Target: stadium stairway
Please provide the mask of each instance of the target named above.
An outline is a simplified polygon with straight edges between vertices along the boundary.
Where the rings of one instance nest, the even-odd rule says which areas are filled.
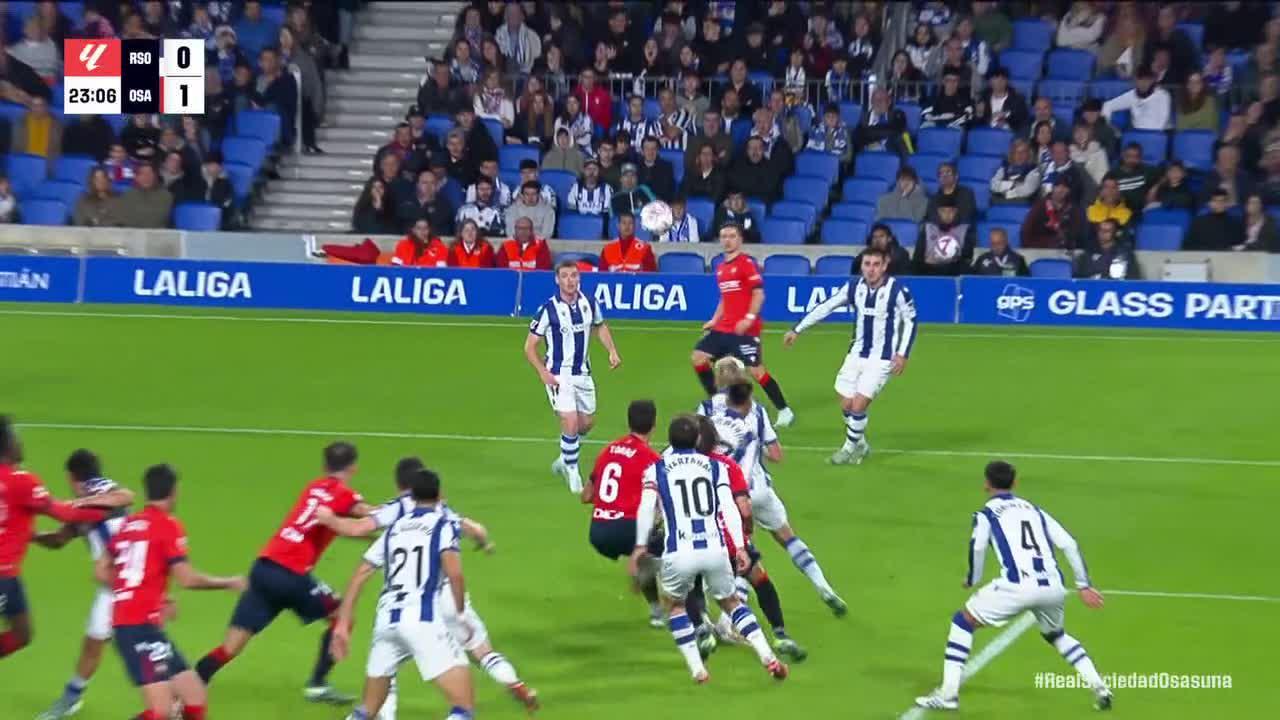
[[[258,230],[333,232],[349,231],[354,204],[371,172],[375,151],[390,140],[393,129],[416,99],[417,89],[426,72],[426,56],[443,56],[457,17],[466,2],[440,2],[422,3],[372,2],[357,15],[349,69],[327,73],[328,93],[325,122],[317,131],[318,142],[325,155],[287,155],[279,168],[280,178],[268,182],[262,201],[254,208],[251,226]]]

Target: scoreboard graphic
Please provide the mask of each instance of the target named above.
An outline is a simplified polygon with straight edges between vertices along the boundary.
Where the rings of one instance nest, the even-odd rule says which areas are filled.
[[[205,46],[201,39],[66,39],[64,43],[64,113],[69,114],[204,114]]]

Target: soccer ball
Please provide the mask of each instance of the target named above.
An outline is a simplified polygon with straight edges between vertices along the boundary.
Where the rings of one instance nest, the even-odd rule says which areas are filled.
[[[656,200],[644,206],[639,214],[642,227],[654,236],[666,233],[671,227],[674,221],[672,210],[667,203],[660,200]]]

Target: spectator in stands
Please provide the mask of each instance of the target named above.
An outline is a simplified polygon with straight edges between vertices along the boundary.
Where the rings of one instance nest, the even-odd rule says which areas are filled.
[[[878,197],[875,219],[907,219],[919,223],[924,219],[928,205],[928,194],[920,183],[916,171],[910,165],[902,165],[898,170],[895,187]]]
[[[495,264],[495,255],[492,247],[489,242],[481,238],[479,229],[475,221],[467,220],[459,227],[455,238],[449,248],[448,263],[449,267],[470,268],[493,268]]]
[[[544,46],[544,54],[535,65],[533,73],[543,78],[548,90],[553,97],[563,97],[568,93],[570,85],[570,76],[566,65],[565,52],[558,44],[552,43]]]
[[[796,47],[791,50],[788,63],[784,70],[783,79],[785,89],[802,93],[806,92],[808,77],[805,67],[805,54],[802,48]]]
[[[729,72],[729,82],[722,93],[732,89],[736,94],[737,100],[743,114],[749,117],[754,110],[762,105],[763,100],[759,89],[748,77],[748,71],[745,61],[738,59],[731,64]]]
[[[724,168],[728,166],[732,158],[733,145],[732,138],[725,132],[721,115],[717,109],[709,109],[703,113],[703,132],[691,138],[685,152],[686,173],[695,165],[702,147],[707,146],[712,148],[717,166]]]
[[[613,192],[611,187],[600,179],[600,162],[593,157],[584,161],[581,179],[573,183],[566,199],[566,206],[570,211],[582,214],[602,216],[610,211]]]
[[[1214,167],[1205,180],[1206,191],[1201,200],[1202,205],[1207,203],[1212,193],[1220,189],[1227,193],[1227,207],[1232,208],[1239,206],[1254,191],[1252,178],[1240,167],[1240,154],[1237,147],[1226,145],[1217,149]]]
[[[959,223],[972,224],[977,219],[977,208],[975,195],[971,189],[958,183],[958,176],[955,164],[949,161],[940,164],[937,171],[938,189],[930,198],[926,211],[926,221],[938,223],[941,219],[938,209],[943,201],[950,203],[956,210],[955,221]]]
[[[1120,241],[1118,224],[1113,220],[1107,220],[1100,224],[1097,230],[1096,247],[1079,255],[1076,259],[1072,276],[1079,278],[1120,280],[1127,279],[1138,279],[1140,275],[1138,265],[1132,249],[1128,243]]]
[[[904,154],[903,140],[907,129],[906,117],[902,111],[894,107],[889,93],[882,88],[876,88],[872,93],[870,107],[866,110],[861,124],[857,129],[857,139],[855,143],[858,152],[869,151],[886,151],[901,155]]]
[[[584,160],[583,154],[573,142],[568,129],[561,127],[555,130],[555,145],[542,157],[541,168],[546,169],[551,169],[568,171],[579,177],[582,173]]]
[[[137,164],[137,161],[130,157],[125,150],[123,145],[119,143],[113,143],[108,150],[108,156],[103,164],[105,169],[113,182],[133,181]]]
[[[1152,58],[1160,47],[1167,48],[1171,54],[1171,63],[1167,80],[1170,84],[1182,84],[1189,73],[1194,69],[1198,51],[1186,32],[1177,27],[1178,19],[1178,9],[1170,4],[1162,4],[1158,12],[1155,32],[1146,39],[1145,55]]]
[[[494,120],[500,122],[504,129],[510,130],[514,123],[514,107],[505,90],[502,86],[502,79],[499,71],[495,69],[488,69],[485,73],[482,87],[475,93],[474,106],[475,113],[481,120]]]
[[[678,125],[663,122],[662,127],[662,135],[660,138],[661,149],[677,151],[681,153],[688,148],[689,134],[685,129]]]
[[[899,102],[916,102],[922,96],[922,85],[924,77],[921,71],[914,66],[906,50],[898,50],[892,57],[886,84],[892,94],[892,100]]]
[[[966,61],[963,44],[959,37],[952,37],[943,44],[941,55],[935,55],[934,61],[925,74],[931,79],[940,81],[949,73],[955,74],[959,81],[960,93],[967,98],[972,98],[972,88],[980,77],[975,68]]]
[[[1030,276],[1029,269],[1024,256],[1010,248],[1007,231],[1001,227],[994,227],[989,230],[988,240],[989,249],[976,258],[969,272],[971,274],[989,276],[1020,277]]]
[[[439,195],[438,183],[434,174],[430,169],[423,169],[418,173],[415,185],[415,193],[411,196],[400,199],[396,207],[396,214],[402,231],[407,232],[419,218],[426,218],[430,223],[431,227],[442,233],[448,234],[452,231],[454,212],[448,201]]]
[[[607,140],[602,140],[596,150],[596,155],[600,165],[600,177],[610,187],[612,192],[616,192],[621,184],[621,168],[624,163],[616,159],[616,146]]]
[[[824,103],[831,102],[838,103],[850,100],[853,96],[854,76],[849,73],[849,58],[841,54],[835,56],[832,60],[832,65],[823,78],[822,93],[820,101]],[[805,95],[805,90],[801,89],[796,95],[801,96]]]
[[[450,75],[454,83],[460,85],[471,85],[480,81],[482,70],[480,63],[477,59],[480,52],[480,44],[474,45],[461,39],[453,46],[453,57],[449,64]]]
[[[10,46],[7,51],[12,57],[28,66],[47,84],[52,84],[60,79],[62,65],[58,46],[50,38],[39,18],[31,16],[23,24],[23,38],[18,42]]]
[[[582,111],[581,102],[577,96],[571,95],[564,100],[564,110],[555,120],[554,127],[556,131],[565,130],[570,134],[572,142],[580,151],[582,155],[590,157],[593,153],[592,149],[593,133],[592,122]]]
[[[142,15],[143,27],[149,35],[158,38],[166,37],[174,33],[174,29],[167,14],[165,4],[158,0],[147,0],[142,5]]]
[[[675,92],[669,87],[662,87],[658,93],[659,109],[659,115],[657,119],[663,128],[674,126],[691,133],[695,128],[695,116],[677,103]]]
[[[873,30],[869,16],[864,12],[854,16],[852,35],[847,47],[847,53],[837,53],[835,60],[846,59],[848,72],[852,77],[862,77],[863,73],[872,69],[878,48],[879,42]]]
[[[159,151],[162,155],[173,154],[178,154],[182,161],[184,172],[189,175],[194,175],[198,174],[202,159],[202,154],[199,148],[187,142],[178,129],[167,125],[161,131]]]
[[[1078,205],[1072,203],[1070,184],[1063,177],[1053,187],[1051,191],[1034,204],[1024,220],[1020,234],[1023,247],[1034,248],[1060,249],[1070,251],[1083,247],[1087,226],[1086,220]]]
[[[457,19],[454,35],[455,41],[460,44],[468,44],[473,52],[478,53],[483,36],[487,31],[483,24],[482,16],[478,7],[474,4],[465,8],[463,12]]]
[[[464,101],[455,110],[456,129],[462,131],[467,160],[472,168],[478,167],[479,163],[486,159],[497,159],[498,155],[496,141],[482,122],[478,119],[473,105]]]
[[[292,75],[284,71],[279,50],[273,47],[263,48],[259,55],[260,72],[255,82],[256,96],[254,104],[256,108],[273,111],[281,117],[281,144],[287,148],[292,147],[295,138],[294,133],[298,108],[299,88]]]
[[[710,12],[704,16],[700,36],[693,42],[693,48],[702,61],[701,65],[705,74],[714,75],[727,72],[733,52],[730,41],[723,37],[722,29],[718,21]]]
[[[824,110],[821,122],[814,125],[809,134],[809,139],[805,149],[836,156],[839,160],[842,168],[847,168],[853,156],[853,149],[849,130],[840,115],[840,109],[835,103],[827,105]]]
[[[352,226],[354,232],[364,234],[394,234],[398,228],[395,212],[394,201],[389,195],[387,184],[380,177],[374,177],[366,186],[354,207]]]
[[[1132,236],[1131,221],[1136,214],[1125,204],[1119,190],[1118,181],[1113,177],[1107,177],[1103,182],[1100,188],[1097,199],[1086,208],[1086,217],[1096,233],[1099,225],[1107,220],[1116,223],[1117,232],[1126,240]]]
[[[633,94],[628,98],[626,112],[613,129],[614,136],[625,133],[635,141],[638,142],[648,137],[661,137],[661,126],[657,119],[649,119],[646,115],[644,109],[644,97],[638,94]]]
[[[1176,122],[1175,127],[1177,131],[1202,130],[1217,132],[1220,124],[1220,116],[1216,97],[1206,87],[1203,76],[1198,72],[1191,72],[1187,76],[1185,84],[1179,93]]]
[[[189,197],[191,201],[205,203],[219,208],[221,212],[220,230],[233,230],[239,225],[234,206],[235,200],[234,191],[229,178],[225,172],[221,152],[211,151],[203,156],[201,168],[191,181],[190,187],[193,192]]]
[[[73,121],[63,129],[61,141],[62,152],[68,155],[83,155],[91,157],[100,162],[106,158],[108,150],[114,141],[114,133],[110,125],[99,115],[75,115]],[[5,127],[0,129],[9,130]]]
[[[1147,203],[1144,210],[1160,208],[1167,209],[1181,209],[1194,212],[1196,205],[1196,200],[1187,181],[1187,172],[1181,160],[1174,159],[1166,164],[1163,177],[1146,192]]]
[[[631,27],[630,19],[625,8],[610,7],[608,11],[607,26],[604,40],[614,48],[617,67],[621,72],[634,72],[640,66],[640,48],[642,44],[641,35]]]
[[[625,163],[621,166],[619,187],[613,194],[611,200],[611,214],[617,216],[624,212],[638,215],[644,206],[657,199],[651,189],[643,185],[639,185],[636,165],[632,163]]]
[[[684,196],[678,194],[670,204],[673,221],[670,228],[655,239],[659,242],[696,243],[701,242],[700,229],[698,219],[687,212],[687,202]]]
[[[906,43],[905,50],[912,66],[923,75],[938,52],[939,46],[932,28],[928,24],[918,23],[915,27],[910,39]]]
[[[681,78],[680,91],[676,99],[678,106],[687,113],[689,118],[689,128],[692,133],[698,118],[703,118],[705,112],[710,108],[710,100],[702,91],[701,79],[697,73],[687,73]]]
[[[85,6],[81,23],[74,31],[73,36],[77,38],[96,39],[116,38],[116,32],[110,21],[96,8],[90,4]]]
[[[730,190],[724,202],[717,207],[712,224],[712,231],[707,235],[708,242],[717,240],[721,229],[727,225],[733,225],[742,229],[745,243],[761,243],[761,238],[758,222],[747,203],[745,195],[741,191]]]
[[[239,46],[245,50],[249,55],[256,55],[276,41],[279,26],[263,17],[261,4],[260,0],[245,0],[241,17],[235,25],[235,29]]]
[[[1100,74],[1112,74],[1120,78],[1131,78],[1150,56],[1146,54],[1147,39],[1144,25],[1138,14],[1138,5],[1131,3],[1118,3],[1112,25],[1107,37],[1099,51],[1097,69]]]
[[[940,197],[936,206],[937,220],[927,220],[920,228],[913,258],[915,275],[960,275],[971,265],[976,241],[976,230],[970,223],[958,221],[958,210],[954,197]]]
[[[1109,168],[1107,153],[1097,141],[1092,138],[1092,131],[1088,125],[1078,123],[1073,127],[1072,136],[1072,141],[1069,151],[1070,158],[1077,168],[1083,170],[1091,185],[1096,186],[1100,185]]]
[[[466,151],[465,146],[464,133],[458,129],[449,131],[445,144],[445,150],[442,154],[440,159],[445,167],[447,175],[452,178],[462,187],[467,187],[475,181],[479,167],[488,162],[496,163],[496,157],[487,159],[480,163],[474,163]]]
[[[544,150],[552,146],[555,130],[555,124],[551,101],[544,92],[532,96],[528,105],[518,116],[513,126],[507,130],[506,142],[512,144],[529,144]]]
[[[673,168],[670,162],[660,157],[659,152],[660,143],[656,137],[646,137],[643,141],[640,162],[637,167],[637,179],[640,184],[648,187],[657,198],[669,203],[675,195],[676,187]]]
[[[72,217],[72,224],[79,226],[104,227],[118,226],[123,224],[117,213],[117,196],[114,190],[111,177],[104,168],[96,167],[90,171],[87,180],[87,190],[80,197],[76,203]]]
[[[652,95],[652,91],[646,90],[646,85],[652,85],[671,75],[668,65],[661,52],[656,38],[650,37],[643,43],[636,71],[632,74],[634,78],[633,89],[646,95]]]
[[[397,156],[400,162],[400,172],[411,177],[416,177],[418,172],[426,167],[428,161],[425,151],[414,142],[413,131],[411,124],[407,122],[400,122],[394,129],[391,142],[381,147],[375,155],[375,162],[380,164],[382,155],[393,154]]]
[[[492,182],[489,178],[482,176],[475,181],[475,199],[466,203],[459,209],[455,218],[455,225],[460,226],[467,220],[474,221],[484,234],[488,236],[503,236],[506,230],[502,209],[494,204],[494,187]]]
[[[1041,194],[1048,194],[1059,178],[1064,178],[1070,185],[1072,202],[1083,206],[1091,201],[1096,190],[1089,175],[1072,161],[1068,144],[1061,141],[1055,141],[1051,147],[1050,158],[1041,168]]]
[[[455,84],[448,64],[439,58],[433,61],[430,77],[422,84],[418,91],[416,101],[419,110],[427,115],[438,114],[449,114],[459,101],[459,89]]]
[[[1277,221],[1266,212],[1261,195],[1254,193],[1246,199],[1243,223],[1243,241],[1231,248],[1238,251],[1259,251],[1275,253],[1280,252],[1280,233],[1277,229]]]
[[[207,68],[205,76],[205,111],[202,122],[203,126],[208,129],[211,143],[220,143],[226,132],[235,102],[235,91],[233,87],[225,87],[214,68]]]
[[[578,86],[574,89],[574,94],[582,105],[583,110],[592,121],[596,128],[606,130],[612,127],[612,101],[607,89],[596,84],[596,73],[589,67],[580,72]]]
[[[390,260],[392,265],[404,267],[444,267],[448,266],[449,249],[438,236],[434,235],[430,221],[424,217],[416,220],[403,238],[397,242]]]
[[[1051,141],[1063,140],[1068,142],[1070,138],[1070,128],[1059,122],[1053,111],[1053,106],[1050,98],[1041,95],[1034,101],[1033,112],[1030,122],[1033,140],[1037,140],[1038,126],[1043,123],[1049,126],[1051,133]]]
[[[167,152],[163,156],[160,169],[160,179],[163,186],[173,197],[174,204],[200,202],[200,188],[197,182],[198,178],[186,173],[183,159],[180,153]]]
[[[716,163],[715,151],[712,146],[703,144],[700,149],[694,169],[686,172],[680,190],[681,194],[690,197],[705,197],[718,204],[724,196],[727,182],[724,171]]]
[[[513,69],[526,74],[531,71],[535,62],[542,54],[542,42],[537,32],[526,24],[524,11],[518,2],[507,5],[505,11],[505,23],[495,31],[495,40],[503,55],[514,65]]]
[[[808,24],[808,33],[813,35],[820,44],[834,51],[844,51],[845,47],[844,38],[837,25],[828,16],[828,11],[818,4],[810,13]]]
[[[974,76],[972,80],[987,76],[991,69],[992,54],[989,45],[975,34],[973,20],[968,17],[961,17],[956,24],[952,37],[958,41],[963,61],[972,69]]]
[[[806,110],[811,116],[811,112],[800,98],[805,94],[785,93],[776,89],[771,92],[768,107],[773,124],[779,134],[793,154],[799,152],[804,146],[807,140],[804,132],[801,128],[800,113]]]
[[[912,273],[912,265],[910,253],[903,248],[892,231],[886,224],[878,222],[871,228],[867,242],[868,246],[885,251],[888,255],[888,264],[887,273],[896,275],[907,275]],[[862,262],[862,252],[853,261],[851,272],[855,276],[859,275]]]
[[[1027,205],[1034,199],[1040,188],[1041,173],[1038,164],[1033,161],[1029,143],[1020,137],[1012,141],[1008,155],[990,180],[990,201],[992,205],[1012,204]]]
[[[119,197],[116,208],[117,218],[123,226],[134,228],[163,228],[168,226],[173,202],[173,198],[169,191],[160,185],[157,170],[153,164],[143,163],[138,166],[133,187],[125,192]]]
[[[983,90],[974,108],[973,126],[978,127],[987,127],[1010,130],[1016,135],[1028,134],[1028,123],[1030,116],[1025,98],[1014,88],[1010,86],[1008,72],[1005,68],[999,67],[990,72],[987,88]]]
[[[1254,46],[1261,42],[1263,28],[1269,16],[1266,4],[1232,1],[1214,3],[1210,6],[1204,22],[1205,27],[1204,40],[1206,46],[1233,48],[1245,48]]]
[[[1114,128],[1101,115],[1102,102],[1095,98],[1088,98],[1082,103],[1076,123],[1087,127],[1090,131],[1091,138],[1099,144],[1101,148],[1109,157],[1117,151],[1119,139]]]
[[[558,206],[558,200],[554,189],[548,184],[541,181],[538,162],[530,158],[526,158],[520,162],[520,185],[530,182],[535,182],[539,187],[541,199],[553,209]]]
[[[1225,48],[1218,46],[1210,49],[1207,55],[1207,59],[1202,72],[1204,82],[1219,99],[1225,103],[1232,87],[1233,81],[1233,66],[1228,62]]]
[[[1155,84],[1155,77],[1150,67],[1144,66],[1138,70],[1135,83],[1136,87],[1104,103],[1102,107],[1102,115],[1110,122],[1115,112],[1126,110],[1130,112],[1130,125],[1136,130],[1165,130],[1169,127],[1172,111],[1172,103],[1168,92]]]
[[[1096,10],[1092,2],[1078,0],[1073,2],[1069,11],[1057,26],[1056,43],[1059,47],[1072,48],[1097,53],[1100,47],[1099,43],[1107,20],[1103,13]]]
[[[227,93],[230,101],[230,109],[232,113],[255,109],[259,100],[252,67],[247,61],[237,63],[233,70],[233,77],[232,86]]]
[[[413,192],[413,182],[402,171],[402,165],[398,156],[391,153],[381,155],[378,159],[378,165],[375,175],[383,181],[393,213],[396,205],[401,198],[412,196]]]
[[[13,192],[12,185],[7,177],[0,175],[0,223],[12,223],[15,219],[17,212],[17,199]]]
[[[17,153],[28,153],[47,158],[51,164],[61,155],[63,130],[60,122],[50,113],[48,102],[42,97],[37,96],[31,98],[28,112],[19,121],[13,131],[12,150]]]
[[[720,93],[719,108],[723,132],[731,135],[736,121],[748,119],[744,116],[737,91],[729,88]]]
[[[187,38],[204,40],[206,52],[212,52],[216,50],[216,40],[215,36],[216,26],[209,12],[207,4],[200,3],[194,6],[191,13],[191,19],[182,35]]]
[[[528,218],[523,218],[514,224],[514,231],[511,238],[502,243],[495,262],[495,267],[517,270],[551,270],[552,260],[550,249],[545,239],[535,235],[532,221]]]
[[[729,183],[730,187],[741,191],[749,197],[771,203],[776,199],[780,189],[782,177],[775,164],[764,156],[764,144],[760,138],[750,138],[747,143],[745,153],[737,158],[731,166],[729,174]]]
[[[1127,206],[1135,212],[1140,212],[1145,205],[1147,193],[1155,181],[1155,170],[1142,162],[1142,147],[1135,142],[1130,142],[1123,150],[1120,164],[1107,174],[1117,180],[1119,188]]]
[[[974,1],[972,5],[975,36],[987,43],[994,53],[999,53],[1010,46],[1012,39],[1012,24],[1009,19],[1000,8],[1000,3],[988,1]]]
[[[940,91],[932,96],[922,110],[922,127],[937,127],[961,129],[968,127],[974,111],[972,101],[969,95],[961,92],[960,77],[954,69],[948,68],[944,72]]]
[[[220,26],[215,32],[214,39],[215,49],[210,58],[221,81],[228,86],[234,82],[234,71],[237,65],[245,64],[247,62],[237,43],[238,39],[235,30],[229,26]]]
[[[519,199],[511,204],[506,211],[506,229],[508,235],[515,235],[515,224],[521,219],[527,218],[532,222],[535,235],[545,238],[554,236],[556,217],[555,206],[545,202],[540,193],[541,189],[537,181],[529,181],[522,184],[519,193]]]
[[[638,239],[635,235],[636,217],[630,213],[624,212],[617,215],[618,237],[604,245],[601,254],[601,270],[608,272],[653,272],[657,270],[656,258],[650,244]]]
[[[297,67],[301,81],[299,91],[301,95],[301,127],[303,152],[314,154],[323,152],[318,146],[316,138],[316,129],[320,119],[324,116],[325,98],[325,87],[316,58],[297,42],[294,32],[289,26],[282,26],[279,32],[279,44],[280,60],[284,68]]]

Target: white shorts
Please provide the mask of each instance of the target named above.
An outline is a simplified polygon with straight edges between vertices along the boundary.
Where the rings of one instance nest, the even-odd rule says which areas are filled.
[[[577,376],[565,375],[556,377],[559,383],[558,387],[546,386],[547,393],[553,410],[557,413],[578,413],[593,416],[596,412],[596,392],[593,378],[588,375]]]
[[[663,593],[669,597],[682,601],[690,592],[699,576],[704,577],[704,589],[717,601],[725,599],[735,594],[734,573],[727,553],[722,546],[714,545],[708,548],[683,550],[663,555],[659,575],[659,585]]]
[[[443,605],[448,609],[442,610],[442,615],[451,632],[467,652],[474,652],[488,643],[487,627],[471,605],[468,595],[463,614],[460,621],[458,614],[454,613],[451,596],[446,596]]]
[[[997,578],[977,590],[965,604],[965,610],[985,625],[999,627],[1005,625],[1009,620],[1026,611],[1031,611],[1038,622],[1042,633],[1058,631],[1064,628],[1064,602],[1068,590],[1058,585],[1040,586],[1033,581],[1029,583],[1012,583],[1004,578]]]
[[[467,667],[468,663],[462,647],[445,622],[435,621],[427,622],[409,621],[381,627],[375,630],[367,665],[367,677],[394,677],[400,664],[410,658],[414,659],[423,681],[431,681],[455,667]]]
[[[105,641],[113,638],[113,625],[112,621],[113,609],[113,597],[112,592],[104,588],[99,588],[90,611],[84,635],[94,640]]]
[[[750,493],[753,523],[757,526],[771,532],[778,530],[788,525],[788,518],[785,506],[772,487],[766,485]]]
[[[841,397],[850,398],[859,395],[873,400],[891,378],[892,362],[878,359],[867,359],[858,357],[856,353],[849,353],[837,374],[834,388]]]

